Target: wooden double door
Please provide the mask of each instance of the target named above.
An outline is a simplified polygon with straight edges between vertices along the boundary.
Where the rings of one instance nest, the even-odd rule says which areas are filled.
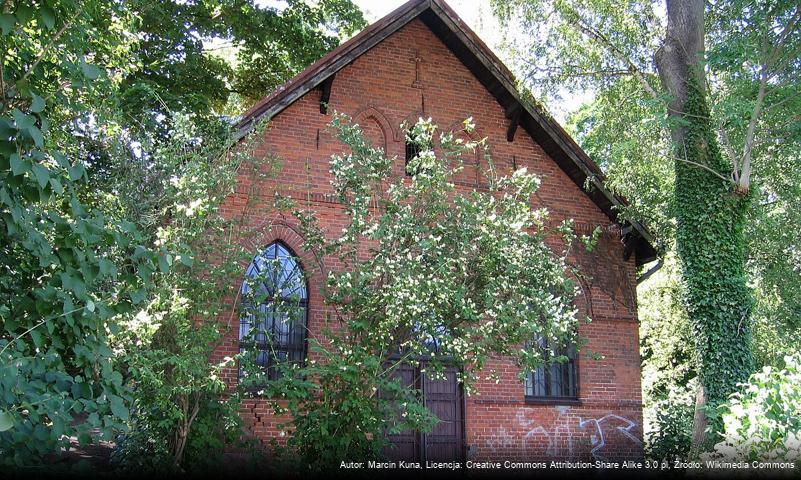
[[[425,373],[425,362],[417,367],[406,364],[399,367],[396,373],[403,383],[419,390],[426,408],[440,420],[429,433],[411,430],[388,436],[391,444],[384,452],[392,460],[418,462],[424,465],[426,461],[444,462],[453,461],[462,461],[465,456],[464,427],[464,403],[463,390],[457,375],[458,371],[454,368],[445,369],[444,378],[433,378]]]

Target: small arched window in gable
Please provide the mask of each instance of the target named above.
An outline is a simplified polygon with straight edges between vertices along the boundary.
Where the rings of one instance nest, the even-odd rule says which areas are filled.
[[[248,268],[240,291],[242,300],[240,322],[240,352],[254,352],[254,363],[263,369],[268,379],[273,380],[280,376],[278,365],[284,363],[302,364],[305,360],[306,352],[306,337],[308,313],[308,301],[307,282],[298,258],[290,249],[280,242],[274,242],[265,248],[262,252],[255,256]]]
[[[427,144],[421,144],[415,139],[411,128],[405,132],[405,169],[406,175],[411,176],[419,172],[419,166],[416,168],[410,168],[410,162],[421,154],[425,150],[429,150],[433,147],[430,142]]]

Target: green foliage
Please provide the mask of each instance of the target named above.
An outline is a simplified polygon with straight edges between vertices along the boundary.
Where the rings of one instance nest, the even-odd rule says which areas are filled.
[[[705,4],[705,94],[710,108],[696,123],[707,123],[706,132],[695,132],[707,142],[717,141],[723,152],[712,151],[711,163],[692,166],[683,160],[697,161],[682,149],[674,150],[668,132],[677,125],[667,122],[664,105],[668,99],[657,78],[653,58],[665,35],[664,15],[658,15],[659,3],[588,1],[495,0],[494,4],[502,19],[527,33],[508,40],[524,83],[546,102],[564,96],[591,93],[592,100],[570,115],[568,128],[603,169],[610,186],[633,202],[625,214],[644,220],[669,259],[674,255],[678,224],[683,241],[696,242],[680,256],[690,263],[686,275],[706,271],[710,274],[693,280],[691,290],[681,286],[695,314],[707,309],[705,321],[690,331],[684,310],[651,303],[663,300],[661,295],[641,294],[640,309],[660,311],[663,328],[648,320],[643,321],[643,350],[646,417],[655,415],[654,405],[667,399],[667,384],[683,390],[696,368],[690,341],[704,325],[717,324],[703,351],[709,352],[722,327],[723,317],[711,322],[712,301],[723,300],[720,311],[738,314],[738,309],[750,307],[754,334],[753,351],[757,365],[776,364],[784,355],[798,350],[799,307],[801,277],[798,273],[799,234],[801,227],[798,164],[800,134],[797,56],[801,39],[797,2],[778,0],[743,0]],[[724,274],[725,261],[704,254],[696,263],[690,257],[707,244],[735,241],[728,260],[745,258],[746,266]],[[703,177],[706,166],[723,177],[750,187],[749,207],[743,206],[728,192],[730,181]],[[745,373],[748,354],[735,355],[719,401]],[[732,349],[725,338],[720,355],[706,357],[706,361],[727,362]],[[660,278],[657,283],[679,287],[680,269],[669,268],[673,278]],[[746,299],[744,277],[754,292],[756,305]],[[756,182],[743,181],[747,159]],[[711,197],[689,193],[696,187]],[[714,235],[697,229],[714,226]],[[728,222],[721,217],[728,211],[734,216]],[[728,302],[722,292],[731,286]]]
[[[686,388],[677,388],[662,398],[653,402],[648,413],[650,431],[646,433],[646,454],[648,458],[661,461],[683,460],[688,458],[692,441],[693,419],[695,408],[695,387],[694,382]]]
[[[480,143],[461,143],[451,131],[439,135],[443,153],[438,158],[430,147],[437,127],[423,119],[411,129],[410,138],[418,144],[421,152],[409,162],[409,171],[418,172],[409,179],[391,175],[392,160],[366,141],[358,127],[340,114],[331,122],[336,135],[349,149],[349,153],[332,157],[333,188],[349,219],[340,236],[331,240],[320,230],[314,211],[294,210],[306,239],[303,248],[322,259],[329,255],[340,260],[344,268],[330,271],[323,294],[333,310],[322,339],[310,338],[310,360],[303,366],[283,362],[281,378],[269,382],[250,370],[245,383],[272,398],[276,412],[292,414],[290,446],[313,471],[335,468],[342,459],[376,458],[386,442],[386,433],[411,429],[429,430],[437,420],[423,406],[418,392],[400,382],[396,369],[406,363],[416,365],[425,357],[427,375],[440,375],[447,366],[454,367],[468,394],[478,378],[496,378],[496,372],[482,370],[491,356],[504,355],[514,358],[523,371],[546,363],[547,353],[529,345],[532,339],[542,335],[554,349],[576,341],[575,285],[567,278],[566,251],[558,253],[547,247],[546,210],[532,210],[530,200],[540,181],[522,168],[509,177],[490,178],[490,192],[459,192],[450,179],[463,169],[459,157],[466,150],[485,147]]]
[[[711,6],[708,15],[709,40],[708,55],[714,122],[720,126],[722,144],[733,158],[742,155],[747,140],[749,123],[753,122],[755,132],[751,146],[753,170],[758,177],[758,188],[754,195],[753,208],[749,209],[746,231],[749,276],[755,288],[757,303],[754,310],[755,353],[759,365],[778,365],[783,357],[799,350],[798,332],[801,327],[801,276],[798,269],[801,240],[801,183],[797,166],[801,149],[801,122],[797,116],[801,106],[798,57],[801,40],[797,2],[777,0],[736,0],[723,5]],[[754,111],[760,102],[760,86],[764,86],[764,99],[755,122]]]
[[[0,413],[4,423],[0,437],[0,464],[18,466],[37,462],[69,442],[69,436],[77,436],[82,445],[97,437],[111,439],[127,418],[130,395],[119,372],[112,368],[108,337],[119,329],[114,318],[131,310],[147,281],[145,273],[156,257],[140,245],[141,238],[130,223],[109,216],[83,201],[79,192],[86,179],[85,160],[79,154],[83,139],[73,135],[75,126],[92,124],[87,111],[92,105],[98,121],[105,115],[103,96],[112,86],[102,70],[90,62],[103,58],[113,62],[116,50],[126,44],[114,31],[125,22],[125,15],[118,15],[107,36],[92,38],[96,20],[117,10],[115,4],[64,2],[6,2],[2,16],[0,106],[0,291],[0,373]],[[93,58],[85,56],[87,49],[94,52]]]
[[[167,452],[171,469],[190,457],[195,466],[213,458],[202,450],[216,450],[227,433],[235,431],[235,398],[227,403],[217,372],[222,367],[206,361],[220,332],[193,323],[214,316],[223,300],[222,276],[238,275],[239,249],[226,242],[235,226],[214,220],[217,205],[231,190],[243,157],[228,151],[231,139],[226,122],[209,117],[225,108],[234,89],[242,102],[265,94],[365,24],[360,13],[348,0],[316,2],[289,1],[286,6],[262,7],[249,2],[125,2],[40,0],[4,2],[0,17],[0,305],[0,464],[21,466],[53,460],[74,436],[82,443],[111,439],[134,425],[121,450]],[[236,62],[206,51],[203,40],[235,43]],[[212,250],[221,263],[208,261]]]
[[[502,21],[513,23],[524,31],[525,35],[515,33],[505,37],[506,47],[510,52],[514,68],[522,73],[526,83],[541,101],[548,103],[568,92],[596,88],[600,90],[615,86],[618,80],[631,78],[656,87],[658,80],[653,68],[653,54],[659,46],[664,28],[661,24],[656,3],[631,1],[615,2],[606,0],[558,1],[554,2],[538,0],[491,0],[495,11]]]
[[[690,381],[697,377],[694,343],[687,341],[692,335],[692,330],[683,305],[684,292],[677,271],[680,267],[674,255],[668,255],[662,268],[645,284],[640,287],[638,293],[638,313],[640,317],[640,351],[643,363],[642,370],[644,395],[648,406],[648,400],[665,398],[670,391],[677,387],[686,387]]]
[[[177,296],[170,305],[151,304],[149,310],[159,315],[158,320],[151,319],[144,310],[135,320],[139,325],[126,329],[127,340],[137,339],[140,344],[126,352],[125,357],[135,400],[133,407],[134,414],[131,438],[121,438],[121,448],[116,452],[118,465],[129,471],[163,473],[172,469],[203,468],[219,461],[225,440],[234,441],[239,434],[237,397],[224,398],[225,385],[217,374],[226,364],[209,364],[211,350],[219,339],[217,324],[210,322],[195,325],[188,316],[189,298]],[[155,327],[156,331],[149,335],[146,330]]]
[[[233,296],[230,279],[241,276],[242,247],[231,241],[239,222],[220,216],[219,205],[234,190],[238,176],[254,165],[252,138],[259,136],[263,129],[258,128],[234,150],[235,142],[229,131],[214,123],[200,129],[198,122],[187,120],[174,123],[170,142],[160,144],[141,168],[159,172],[148,179],[152,184],[145,192],[162,191],[156,202],[153,198],[141,198],[139,189],[113,188],[127,195],[120,199],[124,205],[137,205],[141,200],[151,211],[143,212],[142,219],[156,218],[157,222],[145,221],[143,228],[153,233],[154,248],[158,248],[158,271],[154,275],[147,305],[126,319],[120,332],[114,339],[120,363],[132,388],[134,397],[132,431],[121,438],[113,462],[125,471],[164,473],[172,471],[199,473],[220,465],[224,445],[236,443],[241,433],[241,421],[238,415],[239,396],[229,391],[220,376],[222,369],[231,366],[234,359],[228,358],[216,363],[209,360],[229,326],[218,321],[219,315],[230,310],[228,303]],[[129,182],[131,177],[112,175],[119,182]]]
[[[284,466],[290,471],[325,471],[337,469],[342,459],[374,459],[382,457],[382,448],[387,445],[387,433],[398,433],[411,427],[429,431],[437,421],[421,402],[419,392],[402,383],[391,374],[395,366],[385,355],[362,347],[348,349],[345,339],[335,338],[332,345],[313,344],[309,350],[315,360],[310,360],[308,365],[300,368],[291,368],[285,364],[281,367],[282,375],[278,380],[268,382],[260,381],[254,383],[262,388],[256,392],[276,400],[272,402],[276,414],[291,414],[294,419],[283,426],[291,435],[283,455],[295,460]],[[242,386],[250,385],[245,381]]]
[[[713,452],[707,456],[712,459],[743,460],[797,461],[801,456],[801,353],[784,357],[784,368],[766,367],[751,376],[748,382],[721,407],[721,414],[723,426],[722,441],[716,444]]]
[[[568,116],[566,127],[591,157],[597,161],[607,177],[606,185],[629,200],[629,205],[622,211],[628,218],[647,219],[648,229],[656,237],[657,246],[664,251],[673,248],[675,233],[675,219],[672,194],[675,180],[669,136],[665,128],[662,102],[656,101],[643,91],[641,84],[635,78],[622,78],[597,93],[593,101],[582,106]]]
[[[640,348],[642,363],[644,436],[647,457],[658,460],[680,458],[685,460],[690,448],[697,376],[694,344],[687,340],[692,337],[692,330],[683,305],[683,290],[676,271],[679,267],[675,255],[669,254],[662,268],[647,282],[638,289],[638,312],[640,319]]]
[[[351,35],[365,26],[361,11],[349,0],[327,0],[313,3],[297,0],[268,5],[252,1],[212,1],[138,0],[128,4],[127,8],[137,16],[135,31],[140,39],[137,46],[137,68],[124,79],[121,92],[122,110],[137,121],[129,123],[132,128],[142,128],[146,131],[169,129],[162,118],[176,112],[184,112],[204,116],[225,111],[236,114],[270,92],[340,43],[342,38]]]
[[[747,379],[754,367],[751,349],[750,319],[749,315],[753,300],[746,284],[744,227],[751,198],[735,193],[731,183],[696,165],[705,165],[715,172],[724,174],[731,169],[718,150],[717,140],[707,119],[709,115],[703,93],[698,86],[691,82],[684,110],[686,145],[676,145],[676,180],[675,195],[677,226],[676,234],[677,248],[683,271],[685,307],[693,329],[699,372],[709,409],[714,409],[736,390],[736,386]]]

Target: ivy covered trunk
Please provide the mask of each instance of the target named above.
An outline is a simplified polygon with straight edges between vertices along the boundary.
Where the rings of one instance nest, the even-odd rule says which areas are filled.
[[[706,412],[710,412],[736,390],[737,383],[746,381],[753,368],[750,344],[749,318],[752,299],[746,283],[744,245],[744,224],[750,196],[736,193],[732,185],[703,169],[677,157],[675,163],[676,181],[675,200],[677,219],[677,247],[682,262],[686,308],[693,327],[703,392],[699,392],[699,407],[706,403]],[[708,112],[702,90],[691,88],[685,107],[687,160],[707,166],[724,175],[729,167],[722,157],[708,119]],[[693,444],[698,448],[706,441],[704,411],[696,413]],[[684,153],[684,145],[678,145],[676,155]]]
[[[677,248],[681,261],[687,313],[692,324],[701,379],[693,428],[693,451],[699,451],[712,439],[707,433],[710,416],[718,405],[736,390],[737,383],[746,381],[753,367],[750,343],[749,319],[752,301],[745,274],[744,227],[750,196],[729,180],[732,170],[721,154],[711,122],[705,96],[705,78],[699,55],[704,51],[704,0],[667,0],[668,26],[665,41],[655,57],[663,85],[672,97],[669,110],[675,159],[675,209],[677,221]],[[714,421],[712,431],[720,430]]]

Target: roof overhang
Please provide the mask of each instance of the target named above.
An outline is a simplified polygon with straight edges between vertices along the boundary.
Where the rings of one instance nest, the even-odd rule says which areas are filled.
[[[419,18],[463,63],[479,80],[505,110],[509,118],[513,117],[559,166],[612,221],[622,226],[625,256],[634,253],[637,265],[648,263],[657,257],[653,238],[644,225],[634,219],[622,219],[620,209],[628,204],[625,199],[605,188],[603,173],[592,160],[550,115],[521,97],[512,74],[485,44],[443,0],[411,0],[367,28],[326,55],[249,109],[236,123],[237,136],[241,138],[255,123],[264,118],[272,118],[308,92],[323,85],[324,82],[364,53],[413,20]]]

